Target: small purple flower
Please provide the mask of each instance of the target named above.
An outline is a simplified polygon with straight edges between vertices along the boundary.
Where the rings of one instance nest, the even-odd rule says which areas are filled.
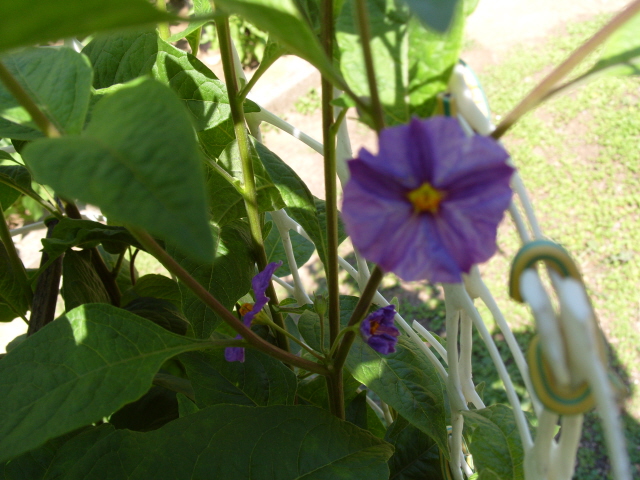
[[[252,280],[252,288],[254,293],[255,301],[253,305],[249,304],[245,304],[241,307],[242,321],[246,327],[250,327],[252,320],[264,307],[270,300],[265,294],[273,274],[282,264],[282,261],[268,264],[263,271],[254,276]],[[225,350],[225,359],[230,362],[237,361],[244,362],[245,358],[245,352],[243,347],[227,347]],[[240,339],[243,337],[239,334],[235,338]]]
[[[463,272],[467,274],[473,265],[487,260],[495,253],[497,228],[511,199],[510,179],[514,169],[507,164],[508,154],[494,139],[481,136],[467,137],[455,118],[434,117],[427,120],[414,118],[409,124],[386,129],[380,135],[378,156],[361,148],[358,158],[348,161],[351,177],[344,190],[343,219],[353,243],[367,259],[380,265],[383,270],[393,272],[406,281],[427,279],[432,282],[459,283]]]
[[[363,320],[360,326],[360,331],[363,338],[371,348],[384,355],[395,352],[395,345],[400,331],[394,326],[395,309],[395,305],[389,305],[372,313]]]

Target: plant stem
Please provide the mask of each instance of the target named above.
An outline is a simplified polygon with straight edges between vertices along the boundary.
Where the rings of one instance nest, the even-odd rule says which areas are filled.
[[[258,267],[261,272],[267,266],[267,259],[262,236],[262,231],[257,199],[257,194],[250,143],[245,125],[245,118],[241,99],[238,95],[238,86],[234,68],[234,59],[229,28],[228,17],[220,17],[215,21],[221,56],[233,123],[241,159],[244,183],[243,188],[243,196],[248,217],[249,225]],[[270,281],[266,293],[269,299],[269,304],[273,320],[280,328],[284,329],[284,321],[280,313],[273,307],[278,305],[277,295],[272,281]],[[279,347],[288,352],[289,348],[287,338],[280,331],[276,331],[276,338]]]
[[[370,92],[371,102],[372,117],[375,129],[379,133],[384,127],[384,115],[378,92],[372,53],[370,43],[371,38],[369,26],[369,19],[366,2],[365,0],[355,0],[355,16],[364,58],[365,68]]]
[[[113,277],[116,278],[118,277],[121,267],[125,257],[126,252],[126,248],[118,257],[118,258],[111,272],[110,272]]]
[[[379,285],[384,275],[384,271],[377,265],[372,272],[363,292],[354,310],[347,326],[350,327],[359,324],[365,316],[377,291]],[[356,332],[352,330],[345,334],[339,347],[334,356],[333,368],[341,370],[345,362],[350,349],[356,336]]]
[[[332,101],[333,97],[333,87],[328,78],[322,76],[322,117],[324,152],[324,172],[327,224],[328,248],[326,269],[327,275],[329,310],[329,327],[330,347],[334,342],[339,334],[340,327],[339,289],[338,268],[338,239],[336,165],[336,154],[335,139],[332,133],[332,126],[334,121]],[[323,10],[322,43],[326,53],[331,57],[333,52],[334,23],[333,14],[333,0],[323,0]]]
[[[247,327],[227,309],[174,260],[168,253],[161,248],[149,234],[142,230],[130,227],[130,231],[146,250],[152,255],[170,272],[174,275],[206,305],[219,315],[228,325],[241,335],[249,345],[288,364],[322,375],[328,375],[328,369],[320,364],[298,357],[267,342],[257,335]]]
[[[0,64],[0,79],[9,91],[27,111],[36,125],[47,137],[51,138],[60,137],[60,132],[46,116],[38,106],[37,106],[29,95],[4,65],[1,61]]]
[[[158,29],[160,38],[166,41],[170,36],[169,24],[163,22],[163,23],[158,24]],[[156,0],[156,6],[159,10],[163,12],[167,12],[166,4],[166,0]]]
[[[54,320],[57,300],[59,292],[61,274],[64,254],[57,258],[39,275],[34,292],[27,336],[31,336],[46,325]],[[54,229],[58,222],[56,219],[50,219],[47,223],[47,238],[51,237]],[[49,262],[49,255],[45,250],[41,257],[40,269]]]
[[[552,90],[554,86],[573,70],[581,61],[601,44],[626,22],[632,18],[636,13],[640,12],[640,0],[636,0],[614,18],[591,38],[572,53],[566,60],[557,67],[534,88],[501,122],[491,135],[494,139],[498,139],[516,123],[521,117],[534,108],[544,100]]]

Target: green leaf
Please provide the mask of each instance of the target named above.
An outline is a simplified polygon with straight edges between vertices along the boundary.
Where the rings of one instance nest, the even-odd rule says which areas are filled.
[[[149,274],[141,277],[137,280],[135,285],[129,290],[124,293],[120,302],[124,306],[136,298],[147,297],[151,297],[170,301],[176,308],[181,308],[181,296],[179,287],[177,282],[165,276],[156,274]]]
[[[182,417],[198,412],[200,410],[195,403],[182,393],[177,393],[176,397],[178,401],[179,412],[179,416]]]
[[[89,303],[111,303],[109,295],[102,281],[92,265],[92,256],[94,252],[90,250],[77,251],[69,250],[65,255],[63,259],[63,285],[61,293],[65,303],[65,310],[69,311],[81,305]]]
[[[235,137],[228,98],[225,85],[197,58],[161,40],[154,31],[147,32],[121,33],[98,37],[87,45],[83,50],[89,57],[94,67],[95,75],[94,88],[108,88],[115,84],[129,81],[142,75],[150,75],[172,88],[183,101],[193,117],[200,142],[210,156],[216,158]],[[259,112],[259,107],[252,102],[247,100],[244,107],[247,112]]]
[[[321,261],[326,264],[328,252],[328,246],[326,225],[325,202],[314,197],[306,185],[291,168],[276,155],[260,143],[256,143],[256,148],[266,170],[274,181],[286,206],[287,213],[297,222],[301,225],[312,240],[317,250]],[[346,237],[339,221],[339,243]]]
[[[18,316],[23,316],[31,306],[32,293],[27,280],[25,270],[18,268],[17,270],[12,264],[4,244],[0,241],[0,303],[7,305],[10,310],[14,312],[14,319]]]
[[[296,394],[299,399],[308,404],[315,405],[329,411],[329,405],[326,379],[322,376],[316,376],[314,377],[305,379],[299,382]],[[350,403],[357,396],[357,390],[362,384],[354,379],[348,371],[343,370],[343,381],[344,399],[345,405]]]
[[[262,163],[260,153],[262,149],[259,147],[260,143],[256,142],[252,139],[252,145],[250,149],[252,160],[256,185],[258,207],[260,212],[265,212],[277,210],[284,208],[285,204],[273,180]],[[217,163],[234,178],[243,181],[242,161],[241,159],[237,140],[233,140],[219,156]]]
[[[147,297],[139,297],[129,302],[124,309],[149,320],[171,332],[181,335],[186,335],[189,325],[184,315],[171,301],[157,298]]]
[[[465,418],[465,426],[470,428],[470,440],[469,449],[473,456],[476,469],[480,474],[480,478],[484,478],[484,472],[493,477],[503,479],[524,480],[524,474],[523,466],[524,460],[524,453],[512,409],[508,405],[497,404],[480,410],[472,410],[462,412]]]
[[[119,429],[125,428],[131,430],[143,432],[155,430],[172,421],[179,418],[178,405],[176,398],[176,393],[159,386],[152,386],[147,393],[137,400],[124,406],[112,415],[109,419],[109,423]]]
[[[309,311],[305,311],[300,317],[298,321],[298,328],[301,335],[308,346],[317,351],[321,351],[320,338],[320,324],[319,317],[315,312]],[[346,296],[340,296],[340,324],[342,328],[346,327],[353,311],[358,301],[358,297]],[[329,348],[329,330],[328,319],[325,315],[324,322],[324,344],[325,348]]]
[[[414,343],[401,335],[396,346],[396,352],[384,356],[370,348],[360,337],[356,338],[346,362],[346,367],[354,377],[376,393],[380,399],[392,407],[418,428],[434,439],[442,450],[448,452],[447,435],[445,420],[445,386],[434,367]]]
[[[385,428],[377,415],[367,403],[367,394],[366,390],[356,394],[355,398],[348,403],[346,403],[346,420],[360,427],[361,428],[369,431],[377,437],[382,439],[385,435]]]
[[[282,261],[282,266],[274,273],[279,277],[283,277],[291,274],[282,239],[277,228],[274,226],[264,240],[268,263]],[[315,246],[295,231],[290,230],[289,234],[295,260],[299,268],[307,262],[315,251]],[[265,220],[270,221],[270,215],[268,213]]]
[[[3,210],[9,209],[20,196],[22,191],[31,191],[31,177],[28,171],[25,167],[18,165],[2,165],[0,168],[0,204]]]
[[[83,129],[91,95],[92,69],[86,57],[68,48],[32,48],[2,57],[2,62],[30,97],[61,133],[78,134]],[[32,121],[31,117],[0,82],[0,115],[4,119],[0,124],[0,137],[13,138],[21,140],[32,140],[43,135]],[[6,12],[0,8],[3,12],[0,28],[6,17]],[[0,30],[5,38],[6,30]]]
[[[79,220],[65,217],[59,220],[52,233],[51,237],[42,239],[44,250],[49,254],[49,262],[51,262],[65,252],[73,247],[80,247],[86,249],[96,247],[101,243],[109,245],[112,252],[123,252],[129,244],[141,249],[141,247],[136,239],[123,227],[107,225],[88,220]]]
[[[17,457],[0,468],[0,477],[4,480],[49,480],[60,479],[73,464],[102,437],[111,434],[114,430],[111,425],[106,424],[98,427],[85,427],[48,441],[40,447]]]
[[[457,3],[464,3],[464,0],[404,0],[415,15],[425,24],[431,28],[441,33],[447,32],[453,20],[454,15]]]
[[[463,40],[465,17],[463,10],[465,1],[458,1],[454,18],[448,32],[442,34],[424,29],[422,25],[414,17],[409,21],[407,34],[409,47],[408,80],[409,106],[411,114],[426,117],[433,115],[437,95],[447,89],[450,76],[454,67],[458,62]]]
[[[600,58],[596,64],[585,75],[589,75],[607,69],[607,73],[615,75],[636,75],[640,74],[640,38],[638,34],[640,30],[640,13],[636,15],[615,32],[605,44]]]
[[[223,226],[233,221],[247,216],[246,210],[243,197],[233,185],[215,168],[208,168],[208,177],[206,186],[207,190],[211,218],[212,222],[219,226]]]
[[[213,262],[194,262],[175,249],[170,249],[169,253],[202,285],[230,311],[237,301],[249,291],[252,279],[255,273],[255,261],[251,251],[251,244],[244,224],[235,223],[214,229],[215,239],[213,253]],[[222,321],[212,310],[205,306],[202,301],[189,289],[180,283],[180,289],[182,297],[182,309],[193,329],[196,338],[208,338]]]
[[[172,35],[167,40],[167,42],[172,43],[189,36],[208,22],[209,21],[193,21],[182,31]],[[212,12],[210,0],[193,0],[194,14],[197,15],[205,15]],[[192,51],[197,50],[192,48]]]
[[[217,0],[216,6],[230,13],[236,14],[278,39],[285,48],[292,53],[306,60],[320,70],[324,75],[340,84],[344,85],[344,81],[333,67],[329,59],[325,54],[316,36],[311,29],[309,25],[296,6],[294,0]]]
[[[0,361],[0,463],[37,447],[48,440],[105,417],[141,396],[148,390],[154,376],[164,361],[175,355],[202,347],[201,343],[168,332],[149,321],[113,306],[102,304],[88,304],[79,307],[59,318],[28,338]]]
[[[192,257],[204,260],[211,257],[212,241],[208,224],[203,174],[196,142],[188,115],[174,94],[166,87],[154,81],[147,80],[133,83],[100,101],[94,110],[90,124],[81,136],[36,141],[24,148],[23,157],[40,183],[49,184],[61,195],[97,205],[112,220],[134,225],[175,243]]]
[[[251,407],[231,405],[215,405],[178,419],[153,432],[143,433],[120,430],[105,438],[94,446],[67,474],[65,480],[89,480],[101,478],[125,478],[132,480],[152,478],[182,480],[197,478],[210,478],[213,471],[219,479],[262,479],[285,480],[301,479],[328,480],[353,479],[356,471],[359,478],[370,480],[388,479],[389,472],[386,462],[392,452],[390,446],[372,435],[315,407],[292,406]]]
[[[408,16],[406,9],[394,0],[370,0],[366,2],[370,22],[371,39],[370,43],[379,95],[385,114],[386,126],[407,123],[409,119],[409,113],[406,103],[408,75],[406,59],[407,55],[406,37]],[[340,68],[348,84],[357,95],[370,98],[368,83],[361,45],[355,17],[355,6],[353,2],[347,2],[339,15],[336,26],[336,37],[340,54]]]
[[[194,389],[198,407],[202,408],[210,405],[225,404],[256,406],[281,405],[294,405],[296,389],[296,375],[279,360],[252,349],[245,349],[245,362],[228,362],[224,357],[224,349],[216,349],[205,352],[192,352],[179,357],[186,368]]]
[[[443,479],[440,463],[439,449],[434,440],[401,416],[388,428],[384,440],[394,445],[394,453],[389,461],[389,465],[391,473],[390,480],[412,480],[418,478],[437,480]]]
[[[111,0],[107,2],[100,0],[67,0],[60,2],[45,0],[0,0],[0,30],[3,34],[0,40],[0,51],[12,49],[23,46],[77,36],[84,36],[101,31],[152,24],[174,20],[175,16],[158,10],[145,0]]]

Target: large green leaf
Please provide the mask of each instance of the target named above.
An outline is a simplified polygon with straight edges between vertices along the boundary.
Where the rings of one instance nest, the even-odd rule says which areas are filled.
[[[325,54],[316,36],[311,29],[309,25],[298,9],[294,0],[217,0],[216,6],[230,13],[234,13],[246,19],[256,26],[272,35],[290,52],[306,60],[330,78],[340,83],[344,81],[332,66],[330,60]]]
[[[262,353],[251,349],[245,349],[245,362],[228,362],[224,357],[224,351],[220,349],[203,352],[191,352],[180,357],[187,370],[195,392],[197,405],[202,408],[210,405],[229,404],[253,406],[290,405],[294,404],[296,390],[296,375],[280,361]]]
[[[109,295],[102,281],[92,265],[92,256],[97,252],[90,250],[79,251],[69,250],[63,259],[63,285],[61,293],[65,303],[65,309],[69,311],[81,305],[89,303],[111,303]]]
[[[251,252],[250,241],[248,234],[243,224],[230,224],[220,228],[215,228],[215,243],[212,251],[214,260],[204,263],[191,261],[185,255],[174,249],[170,249],[170,254],[203,286],[228,309],[232,309],[238,299],[249,291],[252,277],[255,273],[255,260]],[[183,311],[190,323],[197,338],[208,338],[222,320],[210,309],[189,289],[181,284],[182,304]]]
[[[434,367],[414,343],[404,336],[399,337],[395,352],[388,355],[383,355],[373,350],[358,336],[353,345],[346,362],[346,367],[354,377],[376,393],[380,399],[392,407],[418,428],[435,440],[441,450],[448,453],[447,436],[445,417],[445,386]]]
[[[85,427],[48,441],[40,447],[17,457],[0,467],[0,480],[57,480],[61,479],[69,467],[100,439],[105,436],[112,433],[114,429],[111,425],[106,424],[98,427]]]
[[[283,208],[285,204],[274,181],[266,169],[263,165],[260,153],[262,149],[260,143],[252,141],[250,148],[256,186],[258,208],[260,212],[274,211]],[[220,155],[218,159],[218,164],[233,177],[243,182],[243,177],[242,162],[237,140],[233,140]]]
[[[367,402],[367,391],[360,391],[350,402],[345,404],[345,419],[350,422],[365,430],[367,430],[379,438],[383,438],[385,435],[385,428],[380,419]]]
[[[463,10],[465,1],[458,1],[454,18],[448,31],[443,34],[427,30],[413,17],[409,22],[407,31],[409,48],[408,55],[408,89],[410,114],[424,117],[432,116],[436,103],[436,96],[447,89],[453,67],[457,64],[462,46],[465,17]]]
[[[464,0],[404,0],[415,15],[424,23],[433,29],[441,33],[447,32],[453,20],[454,15],[457,3],[464,3]]]
[[[587,73],[589,75],[607,69],[607,73],[618,75],[636,75],[640,74],[640,35],[637,34],[640,30],[640,14],[637,14],[615,33],[612,36],[606,43],[599,60]]]
[[[93,112],[90,124],[81,136],[36,141],[24,148],[23,157],[39,182],[51,185],[59,194],[100,206],[110,219],[137,226],[175,243],[192,257],[204,260],[211,258],[212,242],[208,223],[203,173],[194,133],[188,115],[179,101],[168,88],[155,81],[147,80],[135,82],[100,101]]]
[[[470,442],[469,447],[474,460],[475,469],[480,473],[480,478],[485,478],[482,473],[486,471],[486,475],[505,480],[524,480],[524,474],[523,466],[524,460],[524,453],[513,412],[509,405],[497,404],[484,409],[467,411],[462,412],[465,418],[465,426],[470,428]]]
[[[442,480],[439,449],[435,441],[419,429],[412,425],[400,415],[395,422],[388,429],[384,440],[392,444],[395,450],[389,461],[389,465],[391,473],[390,480],[411,480],[419,478],[434,480]]]
[[[360,478],[371,480],[387,480],[389,473],[386,461],[393,451],[390,446],[372,435],[315,407],[292,406],[251,407],[231,405],[215,405],[178,419],[153,432],[143,433],[120,430],[100,441],[67,473],[66,480],[86,480],[110,478],[186,480],[196,478],[293,480],[297,479],[334,480]]]
[[[0,363],[0,463],[37,447],[48,440],[105,417],[144,394],[149,388],[154,376],[164,361],[179,353],[201,348],[200,342],[173,334],[147,320],[115,307],[103,304],[90,304],[80,306],[51,323],[13,349]]]
[[[408,80],[406,35],[409,16],[405,8],[395,0],[370,0],[366,2],[370,22],[371,38],[370,44],[372,52],[379,96],[383,107],[387,126],[406,123],[410,117],[406,102]],[[347,2],[343,8],[336,25],[336,36],[340,53],[340,67],[343,75],[354,92],[360,96],[370,97],[369,88],[360,39],[356,23],[354,2]]]
[[[282,266],[274,273],[279,277],[283,277],[291,274],[282,239],[277,228],[274,225],[264,240],[268,263],[283,261]],[[315,246],[295,231],[289,231],[290,240],[297,267],[302,267],[311,257],[315,250]],[[268,213],[266,217],[268,221],[270,217]]]
[[[25,167],[18,165],[2,165],[0,168],[0,204],[3,210],[7,210],[20,196],[22,191],[31,190],[31,177],[28,171]]]
[[[49,48],[32,48],[2,57],[2,62],[30,97],[60,132],[70,134],[79,134],[84,126],[91,95],[92,73],[91,65],[84,56],[68,48],[53,49]],[[31,120],[30,116],[4,86],[0,82],[0,116],[3,120],[0,124],[0,137],[13,138],[21,140],[30,140],[44,136]],[[1,23],[6,19],[5,12],[1,9],[3,13]],[[4,29],[2,37],[7,34]]]
[[[233,125],[230,119],[230,107],[225,85],[197,58],[161,40],[155,32],[134,32],[99,36],[84,48],[83,53],[87,54],[93,65],[95,73],[94,87],[100,89],[108,88],[116,84],[126,82],[148,73],[158,80],[172,88],[183,101],[193,117],[200,141],[210,156],[217,157],[234,138]],[[252,101],[245,101],[245,111],[250,112],[260,110]]]
[[[0,0],[0,30],[3,34],[0,38],[0,51],[33,44],[77,36],[85,36],[100,31],[150,24],[173,20],[175,16],[158,11],[147,0],[111,0],[107,2],[100,0],[68,0],[62,1],[40,0]]]

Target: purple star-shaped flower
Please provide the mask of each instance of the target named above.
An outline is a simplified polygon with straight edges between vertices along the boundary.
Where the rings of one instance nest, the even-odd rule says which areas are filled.
[[[270,300],[265,294],[267,288],[273,274],[282,264],[281,260],[280,262],[268,264],[263,271],[254,276],[252,280],[252,287],[255,298],[255,302],[251,308],[243,314],[242,321],[246,327],[250,327],[252,320],[264,307]],[[245,358],[245,352],[243,347],[227,347],[225,350],[225,359],[230,362],[237,361],[244,362]],[[235,338],[240,339],[243,337],[239,334]],[[242,310],[244,313],[244,305]]]
[[[383,270],[393,272],[406,281],[427,279],[432,282],[459,283],[473,265],[487,260],[495,253],[497,228],[511,200],[512,193],[509,183],[514,169],[507,164],[508,154],[494,139],[481,136],[467,137],[455,118],[435,117],[425,120],[414,118],[409,124],[383,130],[380,135],[378,156],[360,149],[359,157],[348,162],[351,176],[344,190],[343,219],[353,243],[367,259],[378,264]]]
[[[399,332],[394,323],[394,318],[396,313],[394,305],[389,305],[378,310],[372,313],[363,320],[360,326],[360,331],[364,341],[371,347],[378,352],[384,355],[395,352],[395,346]]]

